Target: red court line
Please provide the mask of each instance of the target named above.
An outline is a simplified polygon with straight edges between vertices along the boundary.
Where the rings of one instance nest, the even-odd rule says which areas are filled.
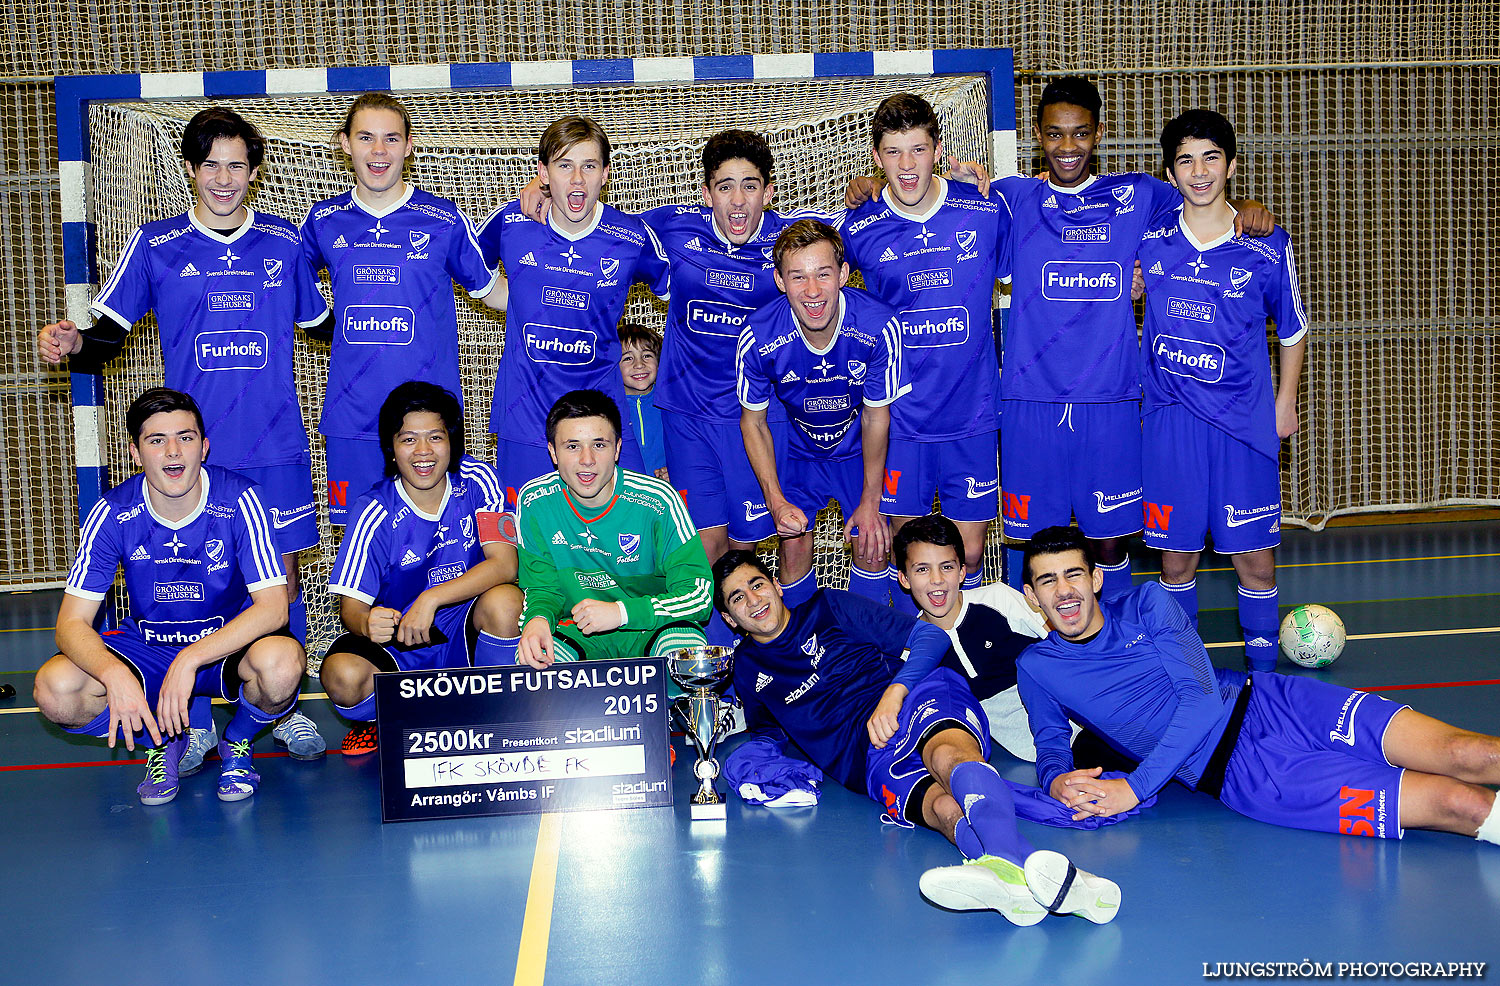
[[[1374,692],[1404,690],[1476,686],[1500,684],[1500,679],[1466,681],[1406,684],[1400,685],[1368,686],[1354,689],[1365,692]]]

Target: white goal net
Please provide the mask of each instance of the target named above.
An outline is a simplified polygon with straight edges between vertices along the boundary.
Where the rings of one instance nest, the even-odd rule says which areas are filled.
[[[844,79],[542,88],[400,94],[412,112],[417,150],[407,178],[432,193],[452,199],[476,222],[519,191],[535,174],[535,142],[548,122],[567,114],[588,115],[602,122],[614,145],[607,202],[628,212],[701,198],[701,148],[709,135],[732,126],[764,133],[775,153],[778,208],[839,208],[848,177],[871,171],[869,123],[877,103],[892,92],[918,91],[933,104],[943,125],[946,150],[962,159],[986,161],[990,144],[989,80],[981,76],[906,76]],[[89,186],[102,284],[136,225],[190,209],[194,195],[182,169],[178,144],[187,121],[210,101],[185,99],[92,104],[90,108],[91,166]],[[335,136],[352,94],[263,97],[221,101],[254,122],[267,139],[265,160],[250,200],[254,208],[300,222],[312,203],[347,190],[352,181]],[[493,461],[492,442],[486,430],[495,371],[505,340],[504,319],[459,294],[459,334],[469,453]],[[136,330],[124,354],[105,374],[104,442],[107,467],[116,480],[130,473],[123,412],[132,396],[162,380],[159,340],[153,323]],[[338,541],[326,522],[326,497],[319,495],[322,543],[301,558],[309,615],[309,652],[315,662],[338,630],[326,585]],[[307,422],[315,429],[326,379],[328,347],[299,337],[295,366]],[[847,563],[836,506],[818,519],[816,562],[822,585],[844,585]],[[665,307],[637,287],[626,314],[661,328]],[[312,435],[315,487],[326,488],[321,437]],[[992,542],[987,575],[998,577],[998,546]]]

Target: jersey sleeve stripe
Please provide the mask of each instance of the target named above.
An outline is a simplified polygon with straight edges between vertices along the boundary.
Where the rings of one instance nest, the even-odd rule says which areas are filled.
[[[386,509],[377,502],[371,500],[360,514],[352,532],[346,538],[343,548],[343,564],[330,581],[329,591],[358,598],[364,596],[359,587],[363,581],[364,572],[369,560],[369,547],[375,533],[387,515]]]
[[[711,590],[706,580],[694,579],[694,588],[691,592],[677,596],[656,598],[653,603],[653,611],[660,616],[686,618],[700,611],[709,604],[711,597]]]
[[[1303,304],[1299,278],[1290,240],[1287,240],[1284,258],[1286,270],[1287,289],[1292,293],[1293,306],[1298,319],[1298,329],[1291,335],[1280,340],[1282,345],[1294,345],[1305,337],[1308,331],[1308,323]]]
[[[696,527],[693,523],[682,498],[671,486],[653,477],[638,474],[627,476],[625,486],[646,492],[663,502],[666,514],[671,518],[681,543],[687,543],[698,533]]]
[[[252,556],[257,567],[255,585],[281,578],[285,582],[285,575],[280,558],[280,552],[275,543],[269,518],[254,487],[244,490],[239,499],[240,511],[251,538]]]
[[[78,552],[68,578],[68,587],[81,590],[93,563],[94,542],[101,527],[110,514],[112,508],[106,499],[101,499],[95,503],[82,525]]]
[[[474,483],[482,490],[486,506],[497,506],[501,504],[503,495],[498,477],[493,468],[487,464],[476,460],[465,458],[461,463],[460,474],[466,479]]]
[[[741,405],[756,410],[762,409],[768,406],[769,400],[758,404],[752,400],[749,391],[749,385],[746,373],[746,363],[754,344],[754,335],[748,325],[741,332],[737,346],[735,363],[736,371],[736,392]]]
[[[96,296],[90,306],[108,314],[119,321],[129,324],[131,323],[107,308],[109,295],[114,291],[123,273],[128,267],[134,252],[143,238],[143,230],[138,227],[129,240],[109,278]]]

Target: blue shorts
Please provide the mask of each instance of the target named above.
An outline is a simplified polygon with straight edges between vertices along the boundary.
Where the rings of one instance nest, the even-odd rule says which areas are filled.
[[[1119,537],[1142,531],[1141,429],[1138,401],[1097,404],[1070,404],[1010,400],[1002,401],[1001,455],[1002,507],[1006,537],[1025,541],[1045,527],[1068,524],[1075,515],[1082,532],[1092,540]]]
[[[998,484],[997,435],[993,432],[985,432],[965,438],[935,442],[910,441],[892,438],[888,444],[885,481],[880,511],[887,516],[916,517],[931,514],[934,496],[940,501],[943,515],[953,521],[974,522],[992,522],[998,514]]]
[[[845,519],[849,518],[858,507],[863,486],[863,458],[853,458],[838,460],[810,460],[789,456],[779,471],[781,485],[785,498],[808,517],[809,530],[816,522],[817,514],[826,507],[830,499],[837,501]]]
[[[433,626],[447,638],[445,642],[405,650],[390,643],[378,644],[359,634],[344,633],[329,646],[328,653],[351,653],[363,658],[380,671],[413,671],[471,667],[478,635],[470,617],[475,600],[468,601],[441,608],[434,615]]]
[[[884,748],[869,747],[865,779],[867,795],[880,804],[894,823],[910,829],[920,823],[921,805],[912,796],[926,786],[921,783],[931,776],[921,757],[922,747],[929,738],[942,729],[961,728],[974,735],[986,760],[990,754],[989,726],[983,710],[965,679],[950,669],[940,667],[912,687],[903,704],[897,731]]]
[[[758,480],[749,462],[738,421],[714,422],[662,409],[661,416],[668,471],[673,485],[681,492],[695,525],[701,530],[726,526],[729,539],[743,543],[755,543],[775,535],[775,527]],[[783,472],[788,441],[786,421],[768,421],[779,475]]]
[[[1215,550],[1222,554],[1234,554],[1279,546],[1282,509],[1279,464],[1176,404],[1154,410],[1143,420],[1144,540],[1150,548],[1193,553],[1205,549],[1205,533],[1211,534]]]
[[[184,645],[164,645],[147,642],[137,621],[126,619],[117,629],[102,633],[101,638],[108,650],[128,667],[139,681],[150,705],[155,709],[165,674]],[[243,648],[198,670],[192,694],[209,696],[237,703],[242,680],[239,671],[240,661],[257,640]],[[109,724],[110,711],[107,707],[89,723],[79,727],[62,727],[68,732],[80,735],[104,736]],[[287,628],[283,627],[259,639],[284,636],[293,639]]]
[[[325,455],[328,484],[329,523],[340,527],[347,523],[349,509],[361,496],[385,477],[385,460],[379,442],[372,439],[325,437]]]
[[[282,554],[290,554],[315,546],[319,540],[310,455],[299,462],[275,466],[242,468],[235,471],[261,487],[263,503],[272,518],[278,547]]]
[[[1235,811],[1258,820],[1289,827],[1370,837],[1401,838],[1399,809],[1402,769],[1390,764],[1383,751],[1383,739],[1392,718],[1406,707],[1374,694],[1359,692],[1315,679],[1271,673],[1252,673],[1253,689],[1238,740],[1227,764],[1220,800]]]

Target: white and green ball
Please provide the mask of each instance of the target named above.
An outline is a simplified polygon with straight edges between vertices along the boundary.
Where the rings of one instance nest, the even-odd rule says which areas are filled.
[[[1315,604],[1298,605],[1286,615],[1280,627],[1279,640],[1281,650],[1291,661],[1305,668],[1318,669],[1331,665],[1341,654],[1346,642],[1346,629],[1340,617],[1328,607]]]

